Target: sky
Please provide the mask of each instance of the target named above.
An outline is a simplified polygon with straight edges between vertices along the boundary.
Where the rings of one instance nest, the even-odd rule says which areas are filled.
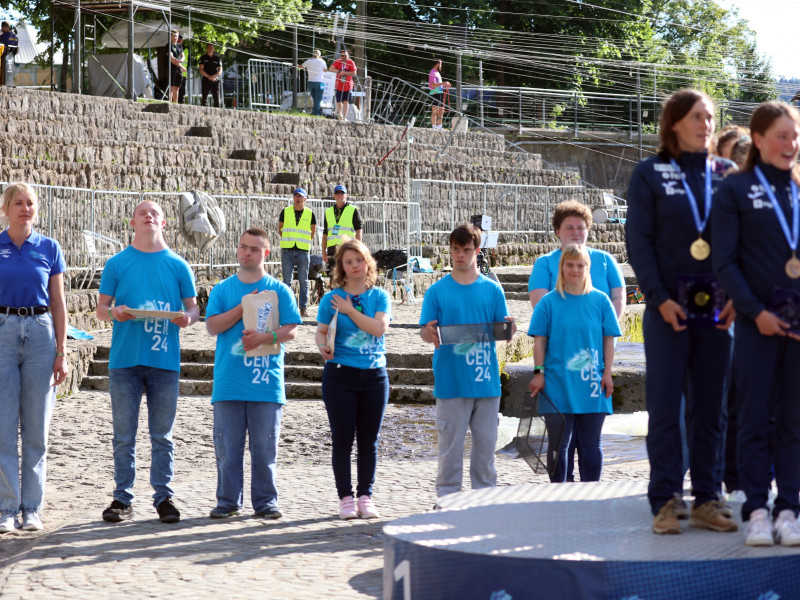
[[[727,7],[736,6],[739,10],[739,15],[750,22],[750,26],[756,33],[760,52],[772,58],[773,73],[777,76],[794,77],[800,78],[800,54],[798,30],[800,26],[800,0],[720,0],[720,4]]]

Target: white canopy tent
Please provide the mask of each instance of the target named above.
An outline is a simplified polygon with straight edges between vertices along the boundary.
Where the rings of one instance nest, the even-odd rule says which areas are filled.
[[[170,40],[169,30],[174,27],[179,30],[185,40],[191,39],[192,31],[183,26],[176,26],[170,27],[162,20],[150,20],[143,22],[134,22],[133,27],[134,49],[153,48],[167,45]],[[113,25],[101,38],[101,47],[105,49],[128,49],[128,23],[121,20]]]

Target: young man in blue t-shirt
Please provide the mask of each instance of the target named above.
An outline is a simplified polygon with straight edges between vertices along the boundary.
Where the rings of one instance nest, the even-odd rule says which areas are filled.
[[[251,501],[256,517],[279,518],[283,515],[278,505],[276,482],[277,449],[283,405],[285,401],[283,342],[293,340],[297,334],[297,325],[302,322],[294,296],[289,287],[266,273],[263,262],[270,252],[267,232],[259,228],[250,228],[241,236],[237,251],[239,266],[237,273],[215,286],[211,292],[206,315],[206,327],[209,334],[217,336],[212,397],[214,420],[214,440],[218,471],[217,504],[210,514],[210,518],[225,518],[239,515],[243,504],[244,451],[246,435],[250,437],[251,467]],[[272,289],[278,296],[279,325],[275,331],[258,332],[244,329],[242,297]],[[281,343],[280,353],[273,355],[249,357],[245,353],[262,345]]]
[[[168,248],[163,236],[164,212],[156,202],[144,201],[135,207],[131,222],[135,238],[130,246],[108,260],[102,274],[97,312],[98,320],[114,322],[109,363],[109,388],[112,409],[115,488],[111,505],[102,514],[104,521],[117,522],[131,518],[136,455],[136,437],[142,393],[147,394],[148,420],[152,450],[151,483],[154,489],[154,505],[162,522],[171,523],[180,520],[180,513],[173,503],[174,448],[172,439],[179,389],[180,363],[179,330],[197,321],[199,317],[193,273],[187,262]],[[129,313],[129,309],[176,312],[181,314],[170,319],[151,316],[139,318]]]
[[[452,272],[429,288],[424,297],[420,319],[422,340],[435,345],[433,361],[439,451],[436,490],[439,497],[461,490],[465,434],[469,428],[472,434],[472,449],[470,461],[470,476],[473,489],[496,486],[494,457],[497,434],[499,404],[501,392],[499,366],[494,342],[470,343],[439,346],[436,326],[513,321],[508,312],[502,287],[496,282],[480,274],[477,263],[481,237],[480,231],[472,225],[460,225],[450,235],[450,248],[453,267]]]

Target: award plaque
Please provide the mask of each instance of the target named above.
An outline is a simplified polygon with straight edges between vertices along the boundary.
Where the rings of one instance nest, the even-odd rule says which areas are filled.
[[[714,326],[719,324],[719,315],[726,303],[726,294],[719,284],[715,276],[709,275],[690,275],[678,277],[678,302],[683,309],[687,316],[686,325],[691,326]]]
[[[510,341],[512,329],[512,322],[508,321],[484,323],[443,326],[436,327],[440,345],[447,345],[469,343],[479,343],[501,341]]]
[[[702,261],[707,259],[711,253],[711,248],[708,242],[705,241],[701,236],[690,245],[690,254],[695,260]]]
[[[276,291],[267,290],[256,294],[247,294],[242,298],[243,316],[243,322],[245,330],[252,330],[262,333],[269,331],[274,331],[280,326],[279,301]],[[276,344],[263,344],[245,353],[249,357],[263,356],[280,354],[281,349],[281,343]]]
[[[775,287],[773,291],[773,302],[770,311],[789,324],[791,333],[800,334],[800,292],[790,289]]]

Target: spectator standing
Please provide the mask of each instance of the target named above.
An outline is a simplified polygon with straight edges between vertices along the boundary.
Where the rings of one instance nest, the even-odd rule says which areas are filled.
[[[443,129],[442,125],[445,106],[444,101],[445,90],[448,90],[451,86],[450,82],[446,82],[442,81],[441,71],[442,59],[435,59],[433,66],[429,74],[429,87],[432,100],[431,117],[431,125],[433,129]]]
[[[362,222],[357,207],[347,202],[347,188],[343,185],[337,185],[334,189],[335,206],[326,208],[322,239],[322,247],[327,252],[329,273],[333,275],[334,256],[338,245],[342,244],[344,236],[353,237],[358,240],[362,241]]]
[[[178,103],[180,87],[183,81],[185,68],[183,64],[184,58],[184,52],[183,47],[178,41],[179,35],[177,29],[172,29],[170,33],[170,43],[168,47],[168,54],[170,62],[170,101],[174,103]]]
[[[186,92],[187,80],[188,76],[184,75],[181,79],[181,82],[179,90],[178,99],[179,104],[186,104]],[[184,42],[184,35],[179,33],[178,39],[178,43],[181,47],[183,51],[183,58],[181,64],[183,73],[187,72],[186,71],[186,63],[187,63],[185,50],[186,46]]]
[[[329,72],[336,73],[335,89],[336,109],[336,116],[338,120],[345,120],[347,117],[349,104],[353,87],[353,78],[357,72],[357,68],[355,62],[349,58],[349,54],[346,49],[342,49],[340,53],[340,58],[331,65]]]
[[[165,523],[178,522],[180,513],[173,503],[174,448],[172,438],[179,388],[180,365],[179,328],[187,327],[199,319],[193,273],[187,262],[167,247],[162,233],[166,223],[161,207],[153,201],[143,201],[135,207],[131,222],[134,231],[133,244],[108,260],[102,274],[96,316],[101,320],[114,322],[109,362],[109,387],[114,435],[113,443],[115,487],[112,504],[101,514],[105,521],[118,522],[132,517],[133,490],[136,472],[136,437],[142,393],[146,392],[152,453],[150,479],[155,492],[153,498],[160,520]],[[137,318],[128,312],[127,308],[177,312],[182,305],[185,311],[171,320],[155,317]]]
[[[198,61],[198,68],[201,75],[201,105],[206,106],[209,93],[211,94],[214,108],[220,108],[220,93],[221,81],[220,79],[223,69],[220,55],[214,52],[214,47],[212,43],[206,43],[206,52]]]
[[[63,276],[66,266],[59,242],[39,234],[33,228],[40,208],[35,191],[29,185],[19,183],[7,186],[3,200],[3,212],[8,222],[8,228],[0,234],[0,381],[3,387],[0,402],[3,417],[0,421],[0,533],[10,533],[17,527],[30,531],[42,530],[41,514],[45,484],[48,431],[55,401],[55,387],[64,381],[67,373],[66,352],[66,309]],[[22,511],[21,526],[16,519],[18,511]]]
[[[553,454],[547,453],[550,482],[567,482],[567,454],[573,432],[579,432],[577,443],[579,449],[581,481],[599,481],[602,469],[601,431],[606,414],[612,414],[611,396],[613,389],[611,372],[614,353],[614,337],[621,335],[616,312],[607,294],[593,289],[589,248],[582,244],[570,243],[563,246],[559,254],[559,273],[554,291],[547,293],[535,307],[528,334],[534,337],[534,375],[529,384],[530,395],[535,396],[546,387],[549,398],[564,416],[565,422],[563,433],[559,434],[551,412],[539,405],[548,425],[548,448],[558,448],[558,461],[552,465]]]
[[[337,491],[340,501],[340,517],[347,520],[358,517],[375,518],[380,516],[372,501],[372,491],[376,471],[378,438],[389,394],[389,383],[386,369],[385,336],[391,317],[391,302],[387,291],[374,286],[378,275],[376,264],[366,246],[360,241],[348,238],[338,247],[331,291],[320,302],[316,342],[326,363],[323,374],[322,393],[330,424],[332,441],[332,463]],[[357,438],[357,484],[355,501],[351,479],[351,456],[353,440]],[[328,342],[329,326],[336,316],[336,329],[333,347]]]
[[[209,334],[217,336],[212,401],[214,420],[214,440],[217,463],[217,504],[210,514],[211,519],[238,516],[243,505],[243,476],[245,441],[249,435],[251,462],[251,503],[257,517],[281,518],[276,484],[277,454],[283,405],[286,401],[284,381],[284,342],[295,339],[300,318],[294,298],[289,289],[267,273],[264,268],[264,261],[270,252],[267,232],[258,228],[250,228],[241,236],[237,250],[238,272],[215,286],[210,293],[206,317],[206,328]],[[244,329],[242,297],[267,290],[273,290],[278,295],[279,327],[274,331],[259,332]],[[273,355],[247,357],[246,352],[262,345],[280,343],[280,353]]]
[[[495,487],[497,478],[494,463],[501,385],[495,341],[439,346],[436,326],[442,326],[510,321],[504,293],[500,284],[479,273],[476,257],[480,251],[481,231],[474,226],[466,224],[458,227],[449,235],[453,271],[435,283],[425,294],[420,317],[422,341],[434,344],[433,368],[435,380],[436,420],[438,432],[438,469],[436,491],[439,497],[460,491],[462,486],[464,443],[467,430],[472,432],[472,446],[470,462],[470,476],[473,489]]]
[[[616,261],[612,255],[604,251],[586,246],[587,237],[592,224],[591,211],[586,205],[574,200],[559,203],[554,210],[552,220],[553,229],[561,244],[560,248],[539,257],[535,262],[529,280],[528,287],[531,304],[534,309],[544,295],[555,289],[559,274],[559,267],[562,249],[568,244],[577,244],[586,248],[590,259],[590,276],[592,288],[606,294],[610,298],[618,320],[622,316],[625,306],[625,285],[624,278]],[[577,431],[572,431],[569,449],[565,453],[567,460],[566,481],[574,481],[574,455],[579,439]],[[579,470],[581,474],[581,480],[584,480],[582,462],[579,455]]]
[[[299,296],[300,316],[308,317],[307,307],[308,301],[308,275],[311,244],[316,232],[316,218],[312,210],[304,206],[308,193],[302,188],[296,188],[293,193],[293,205],[287,207],[280,213],[278,226],[280,238],[282,271],[284,284],[290,287],[295,267],[297,267],[299,283]]]
[[[313,105],[311,114],[315,116],[322,116],[321,103],[323,95],[324,85],[324,74],[327,70],[327,66],[324,60],[321,59],[321,52],[316,49],[312,52],[313,56],[298,67],[307,70],[307,79],[308,89],[313,101]]]
[[[2,56],[0,60],[0,85],[14,86],[13,74],[7,82],[8,73],[6,67],[7,60],[14,61],[11,57],[17,55],[19,42],[17,36],[11,29],[10,25],[7,21],[3,21],[0,25],[0,44],[3,44],[4,48]]]

